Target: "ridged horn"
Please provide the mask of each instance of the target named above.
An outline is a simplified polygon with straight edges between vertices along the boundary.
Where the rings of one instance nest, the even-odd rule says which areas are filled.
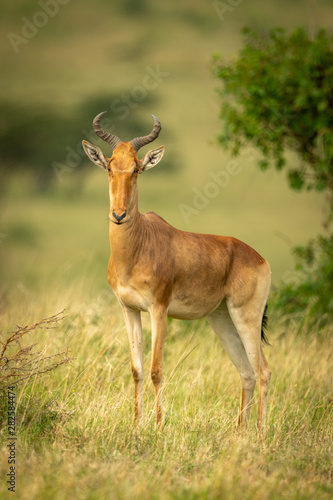
[[[102,116],[102,115],[107,112],[105,111],[99,114],[94,118],[93,123],[94,130],[97,136],[98,136],[103,140],[112,146],[113,149],[115,149],[117,145],[123,141],[117,137],[117,136],[110,133],[105,132],[101,127],[100,124],[100,120]]]
[[[152,115],[152,116],[154,120],[154,125],[152,131],[149,135],[135,138],[130,141],[130,143],[133,147],[136,152],[142,147],[147,144],[151,142],[157,138],[160,132],[162,127],[160,122],[156,116]]]

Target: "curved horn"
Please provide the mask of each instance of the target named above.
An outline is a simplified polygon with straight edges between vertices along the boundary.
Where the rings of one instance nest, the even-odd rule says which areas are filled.
[[[147,144],[151,142],[157,138],[160,132],[162,127],[160,122],[156,116],[152,115],[152,116],[154,120],[154,125],[152,131],[149,135],[135,138],[129,142],[132,145],[136,152],[142,147]]]
[[[112,146],[114,150],[118,144],[122,142],[117,136],[110,133],[105,132],[101,127],[100,125],[100,121],[101,117],[106,111],[99,113],[95,118],[94,117],[93,124],[94,130],[97,136],[98,136],[103,140]]]

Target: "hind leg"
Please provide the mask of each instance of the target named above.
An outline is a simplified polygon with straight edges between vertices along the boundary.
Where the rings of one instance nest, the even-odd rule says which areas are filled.
[[[230,359],[235,366],[240,375],[242,386],[242,390],[240,411],[237,425],[242,426],[247,424],[250,414],[253,395],[256,379],[255,373],[250,363],[242,341],[234,325],[229,313],[225,302],[223,302],[217,310],[207,317],[208,320],[221,342]]]
[[[271,373],[261,345],[261,320],[262,316],[259,314],[254,314],[255,309],[254,305],[248,304],[242,307],[235,307],[228,303],[228,310],[241,340],[249,363],[253,371],[257,384],[259,397],[258,420],[258,427],[260,429],[264,425],[267,411],[267,401],[269,385]]]

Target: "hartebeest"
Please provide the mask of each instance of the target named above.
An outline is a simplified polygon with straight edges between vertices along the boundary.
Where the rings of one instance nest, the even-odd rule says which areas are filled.
[[[271,274],[269,264],[251,247],[236,238],[186,232],[174,228],[154,212],[141,214],[138,209],[138,175],[157,165],[164,153],[164,146],[150,151],[139,161],[137,154],[140,148],[157,138],[162,126],[155,116],[152,132],[148,135],[124,142],[114,135],[103,130],[100,125],[101,112],[93,121],[95,133],[113,147],[113,155],[109,160],[100,149],[84,140],[83,147],[89,158],[108,173],[110,202],[109,231],[111,254],[108,266],[108,280],[121,305],[129,338],[132,372],[135,385],[135,416],[138,421],[143,416],[143,339],[141,321],[141,312],[146,311],[150,313],[152,329],[152,348],[151,377],[155,388],[157,423],[162,420],[162,405],[161,398],[163,355],[167,326],[167,317],[185,319],[207,318],[239,373],[242,384],[241,406],[238,421],[239,425],[247,424],[255,385],[257,381],[259,397],[258,428],[265,422],[270,374],[270,370],[262,349],[261,340],[266,340],[263,330]]]

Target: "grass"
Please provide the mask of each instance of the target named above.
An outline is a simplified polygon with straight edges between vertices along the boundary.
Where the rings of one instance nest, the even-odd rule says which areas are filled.
[[[275,322],[270,328],[271,348],[265,348],[273,372],[270,394],[267,429],[263,435],[256,434],[256,405],[253,410],[249,429],[241,433],[235,429],[240,391],[238,376],[215,336],[205,321],[185,322],[170,320],[165,354],[164,393],[165,422],[161,430],[155,427],[153,387],[149,379],[150,337],[148,316],[144,316],[145,355],[145,420],[142,426],[135,426],[133,420],[133,387],[126,333],[118,304],[104,293],[89,302],[87,292],[72,287],[71,294],[76,299],[67,310],[67,316],[56,330],[34,332],[34,340],[51,355],[66,345],[75,359],[71,363],[17,388],[17,468],[18,474],[16,499],[90,499],[109,498],[158,499],[177,498],[278,499],[329,499],[332,494],[331,474],[332,438],[331,358],[333,333],[327,330],[325,339],[314,333],[306,338],[297,335],[292,327],[286,332]],[[6,448],[6,401],[3,402],[1,478],[8,472]],[[6,485],[0,481],[0,498],[6,498]],[[51,307],[41,301],[40,312],[48,313]]]

